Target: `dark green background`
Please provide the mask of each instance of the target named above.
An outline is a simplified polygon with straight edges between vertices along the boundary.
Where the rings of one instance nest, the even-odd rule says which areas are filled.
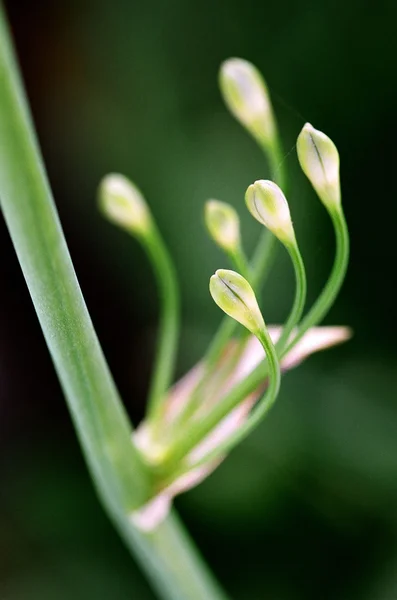
[[[95,195],[98,182],[107,171],[122,171],[143,189],[175,258],[182,288],[184,325],[177,374],[182,374],[200,356],[220,316],[208,293],[208,276],[227,262],[208,240],[202,222],[202,203],[211,196],[232,202],[240,211],[247,251],[253,248],[259,229],[243,208],[243,193],[253,180],[270,176],[259,149],[225,110],[216,84],[219,62],[232,55],[253,61],[266,76],[279,121],[290,179],[289,202],[309,273],[310,299],[314,299],[329,272],[334,248],[332,230],[324,211],[298,168],[294,144],[305,120],[328,133],[340,149],[343,199],[352,239],[351,267],[341,294],[326,323],[352,325],[356,335],[348,345],[314,357],[285,378],[279,402],[265,423],[201,486],[178,499],[177,506],[208,561],[234,600],[394,600],[397,596],[397,492],[396,249],[396,205],[397,4],[391,2],[245,1],[73,1],[64,3],[11,0],[8,7],[29,96],[55,197],[82,289],[113,372],[134,422],[142,416],[150,369],[157,315],[156,292],[149,266],[138,246],[97,214]],[[1,326],[0,331],[0,598],[6,600],[149,600],[154,596],[109,524],[94,495],[72,427],[5,225],[0,223]],[[262,307],[268,323],[284,319],[293,293],[291,267],[282,252],[264,291]]]

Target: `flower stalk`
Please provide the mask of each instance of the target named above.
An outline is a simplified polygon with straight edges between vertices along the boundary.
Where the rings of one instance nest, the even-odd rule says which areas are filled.
[[[179,288],[175,269],[172,259],[142,194],[133,183],[121,175],[112,174],[105,177],[99,187],[99,204],[105,216],[112,222],[125,230],[139,241],[146,252],[151,263],[157,280],[161,310],[156,354],[151,385],[148,398],[148,413],[151,419],[157,419],[161,413],[162,407],[162,401],[172,381],[176,358],[180,324],[180,311]]]
[[[227,203],[216,200],[208,200],[205,206],[205,221],[208,232],[217,245],[225,252],[235,269],[240,273],[248,280],[250,280],[250,268],[246,257],[242,247],[240,229],[240,219],[235,209]]]

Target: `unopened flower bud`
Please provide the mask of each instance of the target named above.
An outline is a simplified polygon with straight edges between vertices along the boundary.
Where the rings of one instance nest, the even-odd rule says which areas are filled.
[[[241,122],[260,143],[270,144],[274,139],[276,130],[274,117],[266,83],[258,70],[248,61],[236,57],[225,61],[221,66],[219,79],[221,91],[226,104],[237,120]]]
[[[218,245],[227,252],[234,252],[240,247],[240,226],[238,214],[234,208],[227,203],[215,200],[208,200],[205,206],[205,222],[208,230],[211,236]]]
[[[282,191],[274,182],[267,180],[258,180],[248,187],[245,197],[246,204],[248,209],[254,218],[267,227],[282,243],[287,244],[296,243],[295,236],[290,213],[288,203]]]
[[[338,209],[341,202],[339,171],[339,156],[337,148],[330,138],[320,131],[315,129],[311,124],[307,123],[303,128],[298,137],[297,144],[297,149],[298,157],[302,170],[308,178],[320,199],[328,209]]]
[[[151,218],[149,210],[145,200],[143,196],[136,186],[124,176],[119,174],[110,174],[105,177],[100,184],[99,193],[99,200],[102,211],[109,220],[132,233],[138,235],[145,235],[150,228],[151,224]]]
[[[248,282],[239,274],[231,270],[220,269],[210,278],[210,292],[215,302],[224,312],[247,328],[250,332],[256,335],[265,328],[264,321],[256,299],[255,293]]]

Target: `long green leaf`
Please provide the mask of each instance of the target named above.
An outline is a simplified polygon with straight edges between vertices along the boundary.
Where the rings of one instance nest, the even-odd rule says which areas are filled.
[[[131,441],[131,427],[117,392],[102,352],[78,284],[53,201],[29,113],[13,52],[3,12],[0,5],[0,195],[1,207],[49,349],[66,397],[93,480],[105,508],[127,544],[134,553],[160,596],[168,600],[219,600],[224,597],[201,561],[183,529],[174,516],[170,516],[154,533],[146,534],[136,529],[129,520],[129,514],[149,497],[149,479],[147,471]]]

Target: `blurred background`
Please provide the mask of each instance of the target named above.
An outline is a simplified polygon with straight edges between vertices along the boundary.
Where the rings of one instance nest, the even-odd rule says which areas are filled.
[[[64,2],[13,0],[6,3],[51,184],[79,280],[108,361],[132,419],[137,424],[143,413],[155,338],[157,311],[156,289],[145,256],[136,243],[101,219],[96,207],[97,182],[109,171],[123,171],[143,189],[176,261],[183,297],[183,328],[177,375],[181,375],[200,357],[221,316],[208,293],[208,276],[227,263],[205,234],[202,215],[204,202],[209,196],[231,202],[240,212],[247,252],[253,249],[260,228],[243,209],[243,194],[251,181],[272,176],[257,146],[227,112],[218,92],[217,72],[222,59],[237,55],[256,63],[267,79],[279,122],[289,180],[289,202],[309,275],[309,299],[313,301],[328,275],[334,252],[333,232],[325,212],[298,168],[294,142],[305,120],[329,134],[340,150],[344,204],[352,242],[351,265],[343,290],[325,323],[351,325],[356,334],[350,343],[313,357],[285,378],[278,404],[264,423],[204,484],[177,499],[177,508],[217,576],[234,599],[309,600],[394,600],[397,596],[397,465],[396,272],[395,228],[397,208],[392,177],[396,167],[397,85],[397,4],[361,2],[303,0],[296,2],[185,0],[134,2],[130,0],[73,0]],[[153,593],[113,530],[97,501],[6,227],[0,222],[0,600],[128,600],[153,600]],[[263,311],[267,322],[282,322],[291,303],[294,277],[282,250],[263,294]]]

